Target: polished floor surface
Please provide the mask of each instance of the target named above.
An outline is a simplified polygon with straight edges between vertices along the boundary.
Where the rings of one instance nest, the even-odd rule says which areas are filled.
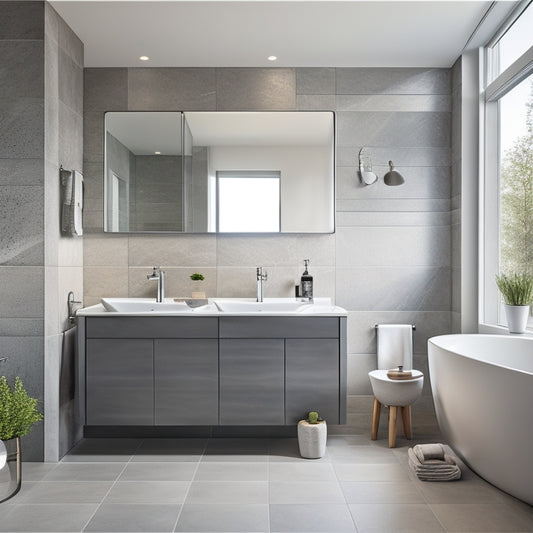
[[[464,467],[462,481],[422,483],[410,471],[407,464],[407,448],[414,443],[399,439],[397,449],[388,449],[385,439],[372,442],[365,436],[329,436],[327,456],[319,460],[300,459],[296,439],[86,439],[59,463],[24,463],[23,489],[18,495],[0,506],[0,531],[95,532],[338,532],[381,533],[486,532],[533,532],[533,508],[501,492]]]

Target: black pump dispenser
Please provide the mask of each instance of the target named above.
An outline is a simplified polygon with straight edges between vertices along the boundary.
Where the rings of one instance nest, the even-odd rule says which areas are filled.
[[[301,277],[301,286],[300,293],[301,297],[306,299],[313,300],[313,277],[308,273],[308,269],[309,259],[304,260],[305,269]]]

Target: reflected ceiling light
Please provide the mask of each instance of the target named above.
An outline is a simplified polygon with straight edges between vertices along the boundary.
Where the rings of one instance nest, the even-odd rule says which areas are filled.
[[[147,57],[149,56],[143,55],[138,58],[142,61],[147,61],[151,58]]]
[[[389,186],[396,186],[401,185],[406,181],[403,177],[398,171],[394,170],[394,166],[392,161],[389,161],[389,166],[390,170],[384,175],[384,183]]]
[[[157,155],[161,155],[161,152],[159,151],[155,151],[154,154]]]
[[[366,148],[363,146],[359,152],[359,171],[360,177],[364,185],[371,185],[377,181],[377,176],[372,170],[372,161],[370,155],[366,152]]]
[[[273,55],[269,55],[267,59],[270,61],[275,61],[277,60],[277,56]]]

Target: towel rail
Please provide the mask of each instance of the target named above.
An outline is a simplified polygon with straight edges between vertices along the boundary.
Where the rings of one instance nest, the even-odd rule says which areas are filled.
[[[379,324],[375,324],[374,328],[377,330],[379,328]],[[412,327],[413,330],[416,330],[416,325],[413,324]]]

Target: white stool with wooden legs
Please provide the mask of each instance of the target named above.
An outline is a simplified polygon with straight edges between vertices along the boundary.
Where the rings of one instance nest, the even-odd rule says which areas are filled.
[[[398,407],[401,411],[401,415],[405,437],[408,439],[412,439],[411,418],[411,411],[410,407],[419,397],[422,391],[423,383],[423,373],[417,370],[409,370],[410,374],[409,378],[391,379],[387,374],[389,370],[398,367],[408,369],[412,369],[412,337],[413,325],[395,324],[397,325],[380,325],[376,326],[378,338],[377,363],[379,368],[368,373],[374,394],[374,400],[372,426],[372,440],[376,440],[378,432],[381,409],[382,405],[389,406],[389,447],[394,448],[396,444],[396,429],[398,413]]]

